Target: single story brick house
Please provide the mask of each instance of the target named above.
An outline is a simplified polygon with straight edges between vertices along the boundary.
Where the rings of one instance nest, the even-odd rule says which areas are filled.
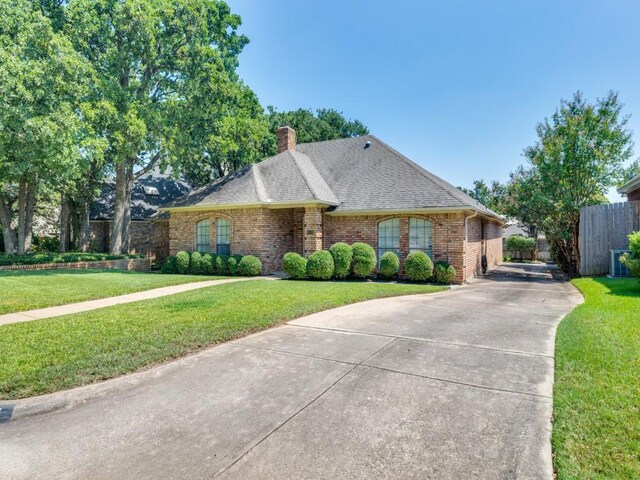
[[[164,172],[155,169],[141,176],[133,183],[130,210],[131,214],[130,233],[130,252],[149,256],[155,258],[158,263],[163,262],[169,254],[169,214],[158,210],[160,206],[181,197],[191,191],[191,187],[186,183],[172,178],[170,171]],[[113,181],[106,181],[101,187],[101,192],[99,196],[92,204],[90,210],[90,224],[91,250],[98,252],[109,252],[110,236],[115,203],[115,186]]]
[[[619,188],[618,192],[621,194],[626,195],[628,201],[640,201],[640,174],[632,179],[620,188]]]
[[[372,135],[297,145],[295,131],[287,126],[278,130],[278,154],[194,191],[160,209],[169,212],[170,253],[174,255],[180,250],[237,254],[253,254],[261,258],[265,274],[280,270],[283,254],[292,251],[308,256],[337,242],[353,243],[359,241],[370,244],[380,256],[388,250],[399,254],[402,266],[409,252],[424,251],[435,261],[446,260],[457,269],[456,282],[467,281],[482,271],[482,255],[486,256],[488,269],[502,261],[502,218],[448,183],[427,171]]]

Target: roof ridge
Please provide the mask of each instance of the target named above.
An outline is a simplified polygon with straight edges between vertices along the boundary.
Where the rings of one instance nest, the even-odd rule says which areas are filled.
[[[261,175],[258,169],[259,163],[255,164],[252,164],[251,169],[253,176],[253,182],[256,192],[259,201],[264,202],[268,202],[269,200],[265,185]]]
[[[337,197],[315,166],[309,156],[301,152],[293,150],[287,150],[295,165],[313,196],[318,200],[330,200],[335,203],[339,204],[340,203]],[[322,196],[315,187],[309,176],[307,169],[313,169],[313,174],[324,184],[321,186],[326,188],[333,198],[329,199],[323,199]],[[302,165],[301,159],[307,160],[306,165]],[[301,158],[297,157],[299,154]]]
[[[351,137],[346,137],[334,139],[324,140],[312,142],[307,142],[299,143],[296,145],[300,146],[320,144],[324,143],[337,142],[342,142],[352,140],[361,139],[367,137],[371,137],[375,138],[373,134],[367,133],[369,134],[359,136]]]

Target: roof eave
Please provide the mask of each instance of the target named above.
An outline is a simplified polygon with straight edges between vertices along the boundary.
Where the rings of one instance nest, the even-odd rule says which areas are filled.
[[[464,206],[462,207],[436,207],[416,208],[394,209],[353,210],[339,210],[326,212],[328,215],[335,216],[346,216],[369,215],[388,215],[411,214],[459,213],[470,212],[472,211],[491,219],[504,223],[503,219],[499,217],[491,215],[479,209],[469,206]]]
[[[640,175],[636,177],[635,177],[618,189],[618,193],[623,194],[628,194],[628,193],[637,189],[640,188]]]

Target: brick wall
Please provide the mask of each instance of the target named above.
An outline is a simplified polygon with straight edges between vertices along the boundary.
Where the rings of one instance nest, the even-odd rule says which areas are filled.
[[[481,259],[483,253],[487,258],[487,268],[490,269],[499,264],[502,260],[502,228],[499,223],[476,217],[467,219],[467,246],[465,260],[466,279],[469,280],[482,272]]]
[[[154,222],[154,252],[157,266],[164,262],[169,255],[169,219],[164,220],[159,220]]]
[[[157,223],[162,226],[156,228],[156,222],[147,221],[132,221],[130,224],[130,246],[129,253],[145,255],[159,259],[164,260],[168,254],[169,247],[168,242],[168,220],[157,221]],[[97,252],[109,252],[110,242],[111,221],[90,221],[90,232],[91,250]]]
[[[0,266],[0,271],[7,270],[44,270],[67,269],[112,269],[149,272],[151,269],[151,258],[137,258],[135,259],[124,259],[97,261],[89,261],[39,264],[27,265],[16,265]]]
[[[632,191],[627,194],[627,201],[640,201],[640,188],[637,189]]]

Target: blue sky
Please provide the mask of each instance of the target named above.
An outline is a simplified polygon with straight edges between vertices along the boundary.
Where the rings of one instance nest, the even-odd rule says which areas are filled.
[[[522,149],[535,141],[535,125],[553,112],[562,98],[568,98],[579,89],[592,101],[612,90],[618,91],[638,143],[640,126],[640,1],[423,1],[333,0],[311,1],[278,0],[262,1],[233,0],[228,3],[244,20],[240,31],[251,39],[240,58],[240,76],[254,89],[264,106],[273,105],[281,110],[328,107],[342,111],[347,117],[360,119],[376,135],[424,167],[456,185],[471,186],[475,178],[506,180],[510,171],[523,162]]]

